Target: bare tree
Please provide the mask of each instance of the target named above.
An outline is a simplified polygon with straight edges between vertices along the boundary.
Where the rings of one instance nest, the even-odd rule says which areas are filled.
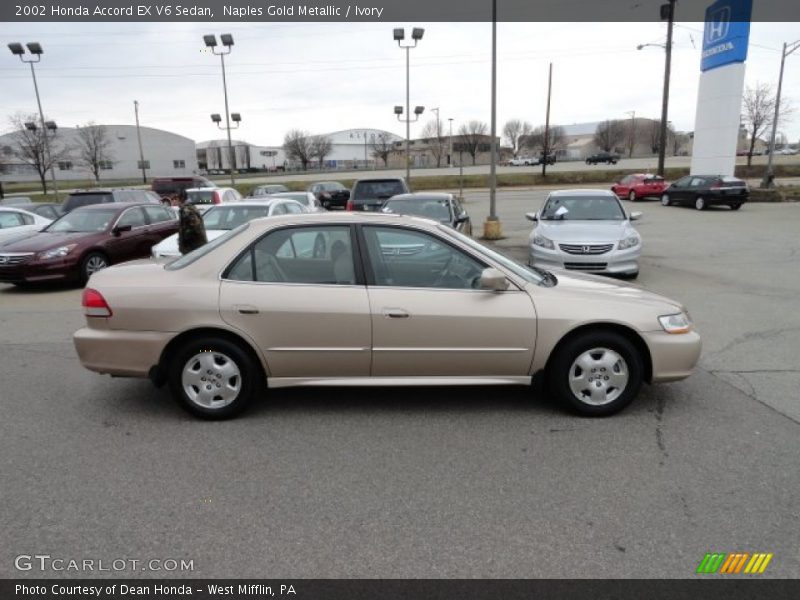
[[[623,124],[618,120],[606,120],[598,125],[594,137],[594,141],[596,145],[606,152],[610,152],[619,144],[624,140],[625,134],[625,129]]]
[[[652,120],[650,124],[649,130],[647,132],[647,138],[651,152],[654,154],[658,154],[660,147],[660,131],[661,123],[660,119],[658,120]]]
[[[325,157],[332,153],[332,142],[327,136],[319,135],[311,137],[310,144],[310,157],[316,158],[320,169],[322,169]]]
[[[472,120],[465,124],[462,124],[459,130],[459,135],[461,139],[459,146],[460,150],[468,153],[472,158],[472,164],[475,165],[477,154],[482,144],[485,143],[486,133],[488,127],[486,123],[478,120]]]
[[[38,115],[29,115],[17,114],[9,119],[13,128],[12,139],[12,154],[19,160],[34,167],[39,176],[43,192],[46,192],[46,173],[59,162],[70,158],[70,153],[68,148],[60,142],[57,132],[51,132],[42,128],[38,122]],[[26,128],[26,123],[34,123],[34,128]],[[47,152],[48,138],[50,153]]]
[[[371,145],[372,155],[376,160],[379,159],[383,161],[385,167],[388,166],[388,159],[394,148],[394,144],[391,135],[385,132],[381,132],[372,137]]]
[[[437,164],[437,168],[441,166],[442,159],[446,153],[445,140],[442,134],[442,121],[437,118],[426,123],[422,131],[422,138],[427,141],[428,147],[435,159]]]
[[[98,125],[93,122],[88,122],[87,124],[77,129],[77,142],[76,149],[78,162],[92,173],[97,183],[99,183],[101,167],[106,163],[112,162],[113,158],[110,151],[111,140],[109,139],[107,128],[103,125]]]
[[[559,126],[551,126],[545,137],[545,125],[535,127],[528,135],[521,138],[520,143],[521,147],[528,148],[531,152],[549,156],[554,154],[557,150],[563,146],[566,136],[563,127]]]
[[[522,121],[518,119],[511,119],[504,125],[503,132],[504,137],[512,149],[513,155],[515,158],[523,146],[521,142],[524,138],[530,135],[532,131],[532,127],[530,123],[526,121]]]
[[[772,124],[774,118],[775,104],[776,99],[771,85],[758,83],[753,87],[747,87],[743,96],[743,112],[742,119],[747,129],[750,140],[747,157],[747,165],[751,164],[756,141],[763,135]],[[782,99],[780,109],[780,120],[782,120],[793,112],[793,108],[787,99]]]
[[[635,118],[633,118],[624,122],[624,134],[629,158],[633,156],[638,139],[638,127]]]
[[[284,151],[289,159],[300,162],[304,171],[307,170],[308,165],[314,157],[313,150],[312,138],[308,132],[297,129],[291,129],[285,136],[283,146]]]
[[[677,156],[681,150],[688,142],[690,138],[688,134],[681,132],[676,132],[672,127],[668,127],[668,133],[669,137],[672,148],[672,152],[673,156]]]

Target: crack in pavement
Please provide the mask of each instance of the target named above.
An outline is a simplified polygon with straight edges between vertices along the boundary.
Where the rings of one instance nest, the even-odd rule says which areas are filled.
[[[709,356],[715,356],[723,353],[741,344],[753,341],[761,341],[776,337],[784,333],[788,333],[794,331],[800,331],[800,327],[793,327],[789,328],[784,328],[765,331],[748,333],[740,337],[733,340],[720,349],[710,353]]]

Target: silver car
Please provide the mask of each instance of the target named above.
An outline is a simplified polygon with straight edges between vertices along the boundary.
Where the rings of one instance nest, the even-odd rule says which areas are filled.
[[[604,190],[561,190],[550,193],[541,210],[536,213],[527,213],[526,218],[536,223],[529,237],[529,265],[545,268],[558,268],[605,274],[621,275],[632,279],[638,276],[642,242],[640,234],[633,228],[631,222],[641,217],[641,212],[632,212],[629,216],[614,193]]]

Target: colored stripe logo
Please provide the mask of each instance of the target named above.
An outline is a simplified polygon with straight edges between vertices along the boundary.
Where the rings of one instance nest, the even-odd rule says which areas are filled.
[[[725,574],[759,574],[764,573],[773,556],[773,553],[753,553],[740,552],[736,553],[706,553],[703,559],[697,568],[696,573],[701,574],[712,574],[716,573]]]

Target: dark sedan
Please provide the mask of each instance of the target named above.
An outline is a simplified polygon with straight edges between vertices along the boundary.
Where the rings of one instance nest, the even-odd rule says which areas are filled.
[[[5,245],[0,250],[0,281],[19,285],[52,281],[72,281],[85,283],[94,272],[113,264],[149,256],[152,246],[178,231],[178,222],[174,212],[160,205],[152,204],[109,203],[82,207],[68,213],[32,237]]]
[[[330,210],[345,210],[347,202],[350,197],[350,190],[338,182],[319,182],[311,185],[307,191],[313,194],[325,209]]]
[[[472,228],[471,219],[459,200],[453,194],[445,193],[408,193],[394,196],[385,201],[382,212],[422,217],[443,223],[467,235],[472,235]]]
[[[727,205],[733,210],[737,210],[749,199],[749,190],[745,182],[735,177],[712,175],[688,175],[676,181],[665,190],[660,199],[663,206],[678,205],[694,206],[697,210],[704,210],[710,206],[717,205]]]

